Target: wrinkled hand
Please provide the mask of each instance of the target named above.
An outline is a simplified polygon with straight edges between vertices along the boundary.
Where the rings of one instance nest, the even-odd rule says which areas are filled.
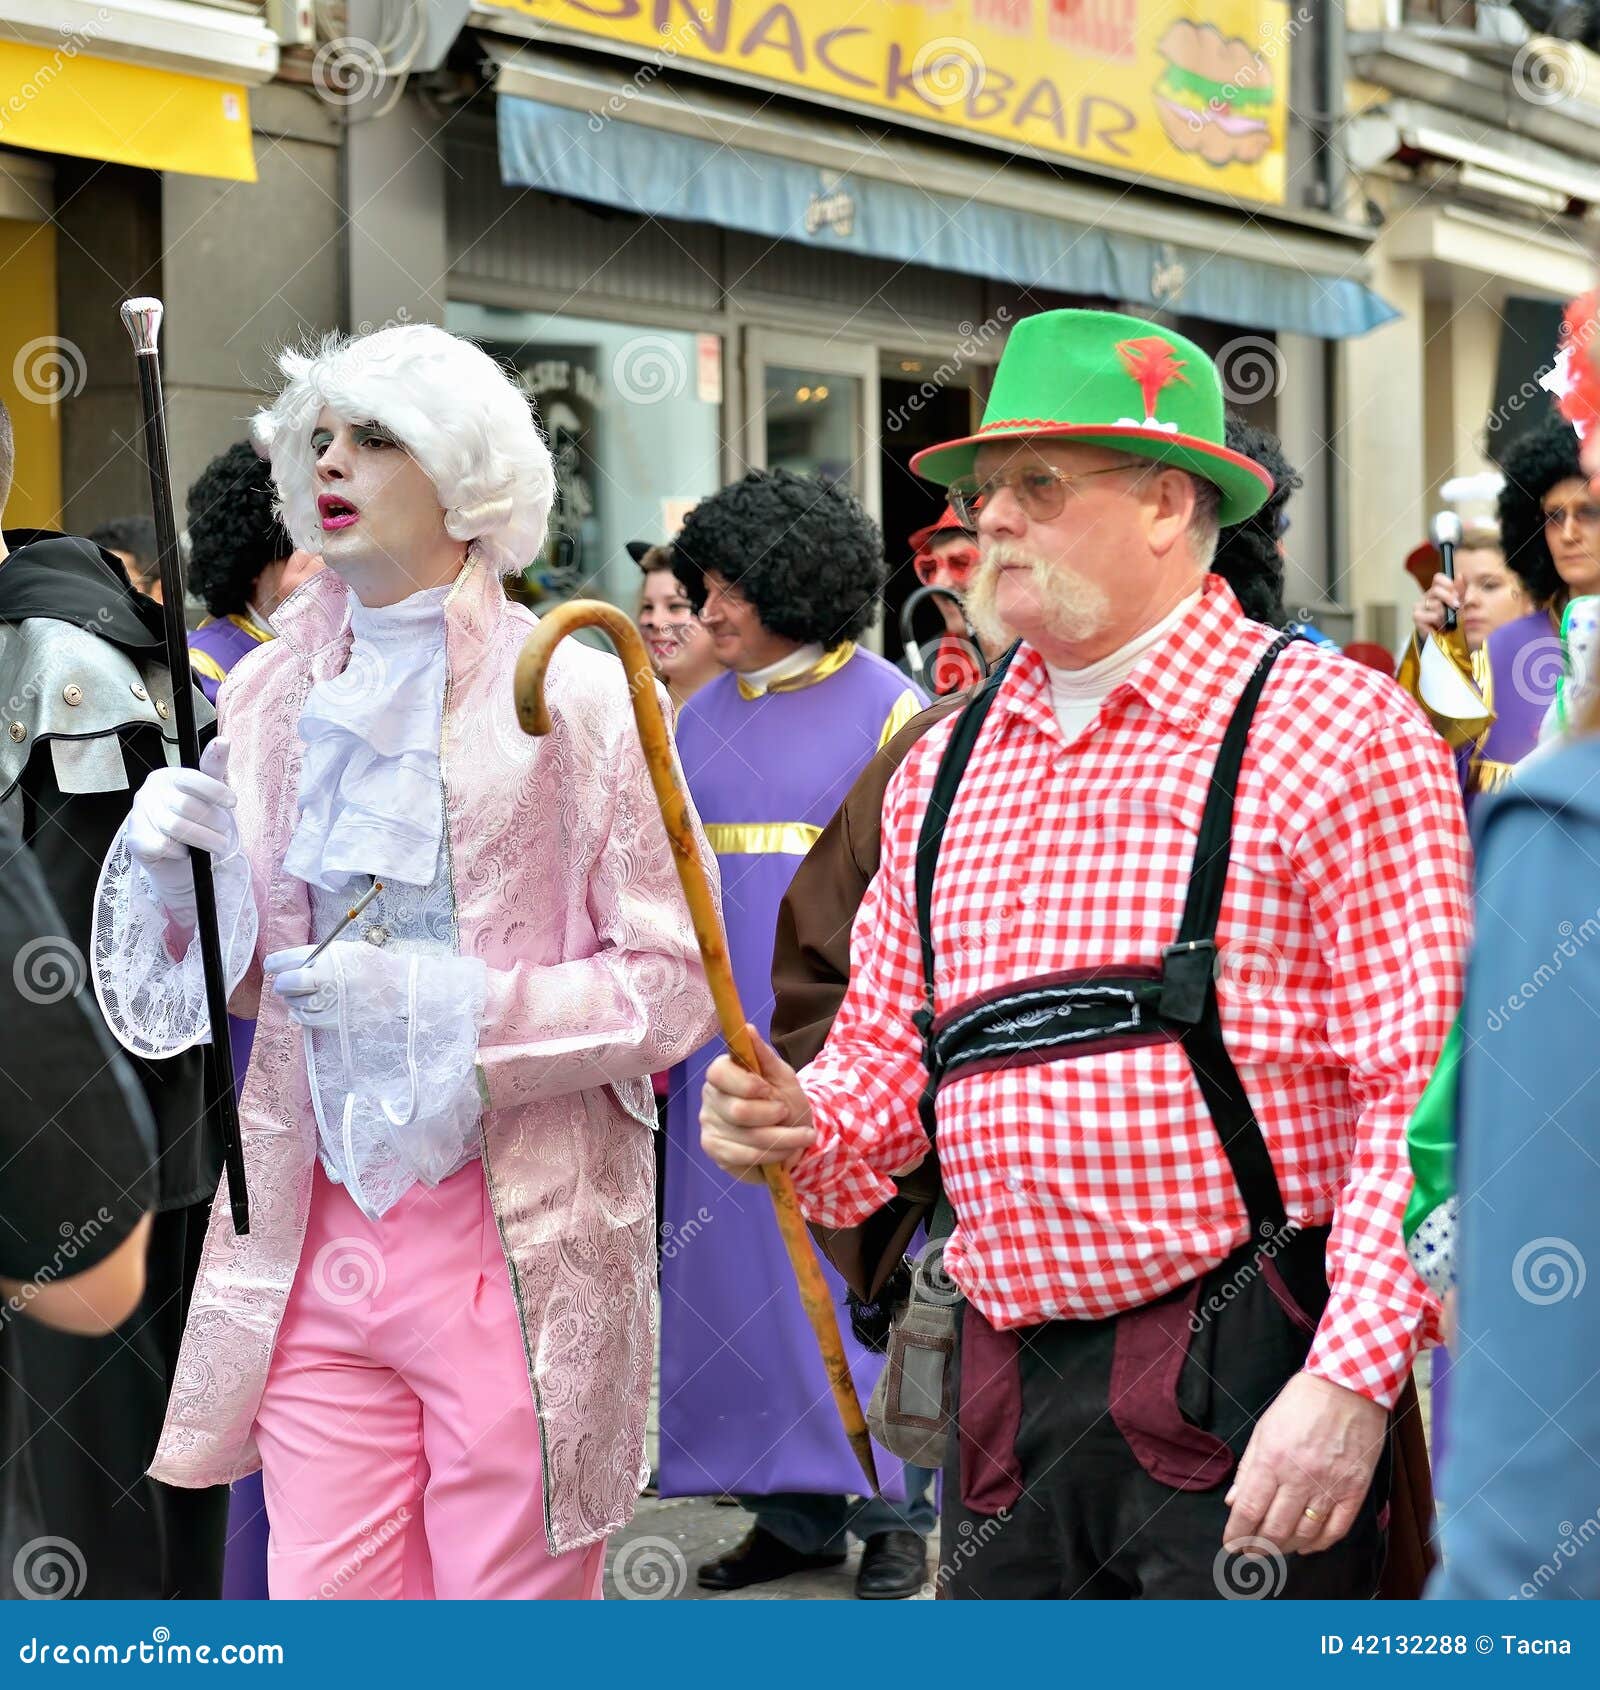
[[[191,929],[195,923],[195,892],[188,848],[196,847],[226,858],[237,846],[238,834],[233,812],[237,801],[225,782],[227,750],[225,743],[215,739],[202,755],[200,770],[169,768],[153,771],[142,784],[132,803],[125,838],[129,854],[144,869],[174,925]]]
[[[795,1073],[752,1028],[747,1027],[762,1066],[760,1075],[750,1073],[725,1054],[714,1060],[707,1073],[700,1112],[702,1149],[721,1169],[753,1184],[762,1181],[761,1168],[768,1164],[789,1164],[815,1140],[810,1105]]]
[[[1346,1535],[1369,1489],[1387,1429],[1387,1412],[1365,1396],[1306,1372],[1295,1374],[1258,1421],[1224,1501],[1232,1506],[1222,1539],[1227,1548],[1243,1548],[1243,1539],[1266,1539],[1282,1552],[1315,1553],[1330,1548]],[[1319,1517],[1307,1518],[1307,1506]]]
[[[1413,606],[1413,621],[1421,637],[1444,629],[1446,608],[1460,610],[1460,585],[1442,573],[1437,573],[1425,595]]]
[[[269,954],[263,961],[263,969],[275,993],[283,1000],[292,1019],[304,1027],[325,1027],[338,1025],[341,991],[339,975],[335,965],[335,953],[344,942],[336,941],[309,967],[304,964],[316,946],[310,944],[289,948]]]

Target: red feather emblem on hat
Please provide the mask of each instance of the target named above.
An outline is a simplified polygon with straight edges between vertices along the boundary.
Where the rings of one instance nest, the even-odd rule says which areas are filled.
[[[1566,374],[1570,384],[1558,401],[1561,414],[1572,423],[1581,437],[1586,437],[1600,422],[1600,346],[1595,343],[1600,330],[1600,293],[1590,292],[1570,302],[1563,320],[1562,345],[1568,355]]]
[[[1167,387],[1176,383],[1189,384],[1189,378],[1182,373],[1187,360],[1178,358],[1170,344],[1157,335],[1118,342],[1115,347],[1128,373],[1140,389],[1146,421],[1155,422],[1158,395]]]

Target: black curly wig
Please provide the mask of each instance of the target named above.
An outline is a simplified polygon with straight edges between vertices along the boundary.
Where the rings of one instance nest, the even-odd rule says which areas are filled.
[[[1546,540],[1542,500],[1554,486],[1567,479],[1587,480],[1579,461],[1579,441],[1572,425],[1554,413],[1535,428],[1509,445],[1500,464],[1506,480],[1499,497],[1498,512],[1502,545],[1507,564],[1519,576],[1536,607],[1565,603],[1566,587],[1558,574]]]
[[[672,546],[675,571],[697,611],[705,605],[707,572],[736,588],[750,601],[764,629],[785,639],[829,645],[858,636],[872,620],[886,575],[881,531],[858,501],[845,488],[783,469],[754,471],[695,506]]]
[[[211,461],[188,490],[187,503],[190,552],[188,583],[191,592],[202,600],[210,614],[217,617],[245,612],[257,578],[266,566],[289,557],[295,547],[273,511],[274,493],[269,466],[248,442],[236,443]]]
[[[1270,473],[1275,483],[1273,494],[1258,511],[1241,522],[1222,530],[1211,570],[1227,580],[1247,617],[1274,627],[1282,627],[1288,618],[1283,600],[1284,566],[1278,543],[1286,524],[1284,508],[1291,495],[1303,485],[1303,478],[1284,455],[1279,438],[1270,431],[1250,424],[1231,412],[1225,422],[1226,446],[1254,460]]]

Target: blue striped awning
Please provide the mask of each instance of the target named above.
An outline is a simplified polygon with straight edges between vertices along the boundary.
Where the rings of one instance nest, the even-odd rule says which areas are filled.
[[[649,216],[701,222],[832,250],[972,274],[1017,285],[1147,304],[1229,324],[1334,339],[1360,335],[1400,314],[1355,277],[1268,263],[939,194],[861,174],[828,173],[803,163],[502,93],[497,98],[500,167],[506,185],[537,188]],[[1172,278],[1181,275],[1181,293],[1174,295]]]

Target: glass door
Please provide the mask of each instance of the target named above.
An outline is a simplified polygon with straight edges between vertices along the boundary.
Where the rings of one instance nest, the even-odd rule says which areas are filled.
[[[824,343],[820,337],[749,328],[745,335],[746,422],[744,458],[753,467],[789,469],[800,474],[813,474],[848,487],[875,517],[880,516],[881,492],[878,357],[875,347]]]

